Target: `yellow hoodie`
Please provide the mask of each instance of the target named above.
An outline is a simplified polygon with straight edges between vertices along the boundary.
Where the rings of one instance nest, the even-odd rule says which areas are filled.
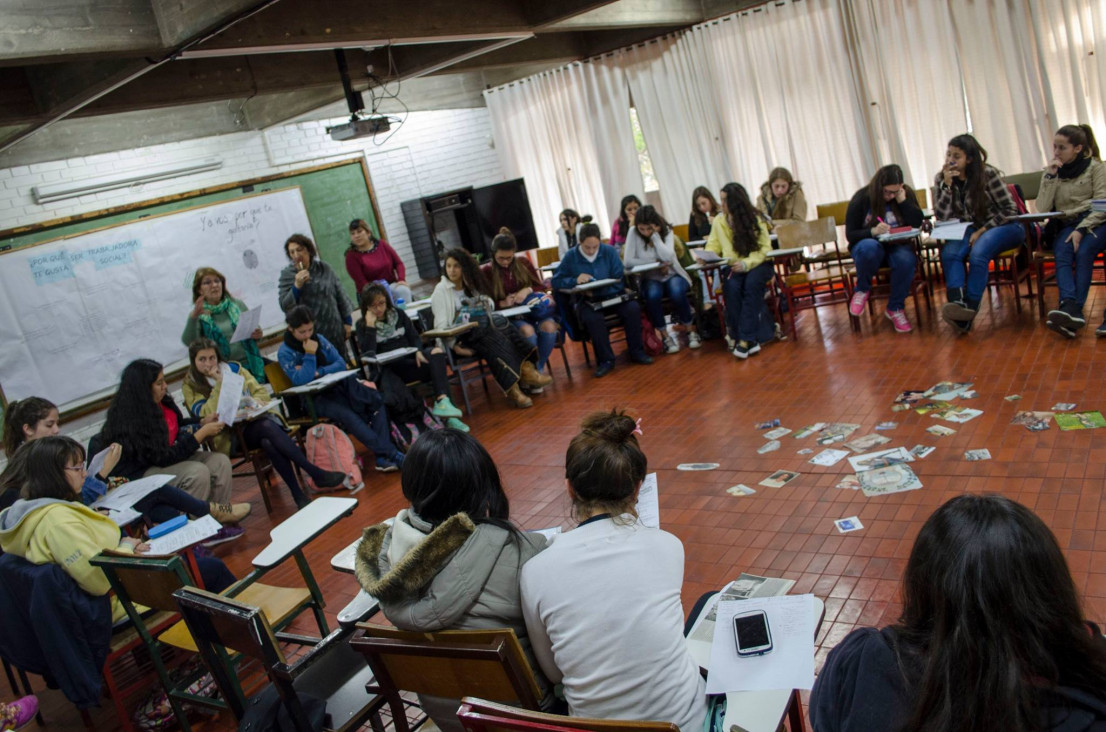
[[[19,556],[36,565],[55,563],[72,577],[83,590],[94,596],[102,596],[110,592],[110,585],[102,570],[91,565],[89,560],[105,549],[133,552],[129,543],[120,544],[121,534],[119,527],[109,518],[77,502],[69,502],[56,499],[19,500],[0,514],[0,550]],[[112,597],[113,623],[125,618],[125,612],[116,598]]]

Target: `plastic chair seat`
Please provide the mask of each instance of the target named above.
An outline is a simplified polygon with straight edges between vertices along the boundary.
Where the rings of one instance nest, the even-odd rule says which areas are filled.
[[[271,625],[279,626],[312,599],[308,588],[280,587],[257,583],[249,586],[233,598],[238,601],[261,608]],[[159,640],[169,645],[196,653],[198,648],[183,621],[179,621],[159,636]]]

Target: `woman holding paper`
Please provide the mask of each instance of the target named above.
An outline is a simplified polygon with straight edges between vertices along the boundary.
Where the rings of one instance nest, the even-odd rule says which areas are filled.
[[[660,268],[640,273],[639,279],[647,317],[661,339],[667,354],[677,353],[680,349],[678,340],[668,334],[662,301],[667,296],[672,304],[675,320],[688,331],[688,348],[695,349],[701,348],[701,341],[694,323],[694,314],[688,294],[692,286],[692,280],[679,261],[675,236],[671,227],[653,206],[647,204],[638,210],[634,223],[626,237],[623,253],[623,262],[627,268],[658,263]]]
[[[831,651],[812,689],[809,708],[813,728],[819,732],[866,732],[870,730],[1063,730],[1071,732],[1101,730],[1106,722],[1106,643],[1098,627],[1084,619],[1078,593],[1061,548],[1046,524],[1026,507],[1002,496],[963,495],[946,502],[922,526],[908,560],[902,586],[903,607],[898,624],[881,629],[857,628]]]
[[[1106,166],[1102,162],[1093,132],[1089,125],[1066,125],[1058,130],[1053,141],[1053,158],[1044,172],[1036,204],[1038,212],[1061,211],[1061,216],[1050,221],[1045,235],[1050,235],[1055,257],[1057,287],[1059,291],[1059,307],[1048,314],[1048,327],[1066,337],[1074,338],[1077,330],[1086,325],[1083,310],[1091,284],[1094,263],[1100,253],[1106,250],[1106,212],[1091,210],[1091,200],[1106,199]],[[1096,331],[1097,336],[1106,336],[1106,315],[1104,322]]]
[[[35,440],[56,435],[61,431],[57,406],[45,399],[33,396],[9,403],[4,419],[4,449],[9,461],[0,477],[0,508],[6,508],[17,499],[26,476],[14,456],[22,445]],[[132,507],[153,524],[167,521],[183,513],[196,517],[210,514],[221,523],[236,523],[249,514],[249,503],[225,506],[200,500],[171,485],[164,485],[136,502]],[[89,506],[108,492],[106,475],[110,475],[122,456],[122,445],[113,443],[104,449],[103,460],[93,472],[85,474],[80,497],[82,503]]]
[[[406,384],[415,380],[432,384],[434,392],[433,415],[447,419],[447,426],[466,432],[470,430],[460,419],[462,412],[451,401],[446,357],[441,347],[425,348],[415,327],[405,311],[396,308],[388,296],[387,290],[379,284],[371,284],[363,290],[360,297],[361,317],[356,325],[357,343],[363,356],[373,357],[403,348],[416,349],[407,355],[384,364],[383,368],[392,372]]]
[[[990,264],[1000,253],[1014,248],[1024,241],[1025,233],[1022,224],[1008,221],[1019,213],[1000,171],[987,164],[987,152],[972,135],[964,134],[953,138],[948,143],[945,166],[935,179],[937,194],[934,208],[937,221],[961,220],[971,222],[961,241],[947,241],[941,249],[941,260],[946,282],[948,300],[942,309],[942,318],[964,335],[969,332],[988,281]]]
[[[181,337],[182,342],[186,347],[200,336],[214,341],[224,359],[243,363],[258,382],[265,383],[264,364],[257,342],[263,335],[260,327],[255,328],[249,339],[231,343],[242,314],[248,310],[246,304],[227,293],[225,276],[211,267],[204,267],[197,270],[193,279],[192,294],[194,303]]]
[[[648,528],[639,521],[635,506],[648,466],[637,440],[641,428],[622,411],[588,415],[567,449],[565,479],[578,527],[557,537],[547,549],[523,565],[520,584],[523,614],[536,661],[552,683],[562,683],[572,716],[673,722],[682,730],[703,730],[708,707],[704,681],[684,639],[684,614],[681,601],[685,552],[679,539],[658,528]]]
[[[232,373],[243,377],[244,383],[239,403],[239,410],[251,411],[263,407],[271,401],[268,391],[254,379],[252,375],[238,364],[224,362],[214,342],[207,339],[198,339],[189,345],[190,367],[185,377],[182,390],[186,406],[193,417],[202,421],[216,413],[224,378],[221,364],[225,363]],[[319,488],[330,489],[343,485],[347,474],[337,471],[326,471],[313,464],[289,436],[279,412],[268,411],[248,420],[241,430],[248,450],[259,449],[264,451],[276,471],[288,487],[297,508],[304,508],[310,501],[299,484],[293,465],[305,470]],[[231,436],[224,433],[213,437],[213,445],[217,451],[229,455],[231,451]]]
[[[316,246],[310,238],[300,234],[294,234],[285,242],[285,252],[291,263],[281,271],[278,286],[278,294],[281,307],[287,315],[294,306],[301,305],[308,307],[314,315],[318,331],[336,348],[344,362],[347,350],[346,341],[352,330],[352,307],[333,268],[319,258]]]
[[[882,243],[879,238],[889,234],[895,229],[903,227],[917,229],[923,223],[923,215],[912,188],[905,184],[901,167],[892,163],[879,169],[866,187],[857,191],[850,201],[846,212],[845,225],[849,251],[856,264],[856,290],[849,303],[849,313],[855,317],[861,316],[867,304],[872,281],[882,266],[890,267],[890,293],[886,314],[897,333],[911,332],[912,327],[905,314],[905,300],[915,273],[916,261],[912,239]]]

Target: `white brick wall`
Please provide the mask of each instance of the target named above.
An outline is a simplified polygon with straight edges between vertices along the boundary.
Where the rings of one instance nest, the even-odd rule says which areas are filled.
[[[227,183],[274,174],[361,154],[365,155],[387,237],[410,268],[415,264],[400,207],[400,202],[458,187],[487,185],[505,180],[492,141],[492,130],[487,108],[412,112],[402,126],[381,145],[375,145],[371,139],[335,144],[325,132],[325,127],[344,119],[290,124],[260,132],[245,132],[57,161],[0,169],[0,230]],[[100,193],[52,204],[36,205],[30,189],[38,184],[95,177],[118,171],[208,157],[220,157],[224,167],[215,171]]]

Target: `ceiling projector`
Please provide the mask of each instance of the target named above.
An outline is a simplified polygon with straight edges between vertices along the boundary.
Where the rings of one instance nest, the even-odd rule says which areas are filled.
[[[333,141],[345,141],[371,137],[379,133],[389,132],[390,128],[390,121],[387,116],[379,115],[363,119],[353,118],[349,122],[326,128]]]

